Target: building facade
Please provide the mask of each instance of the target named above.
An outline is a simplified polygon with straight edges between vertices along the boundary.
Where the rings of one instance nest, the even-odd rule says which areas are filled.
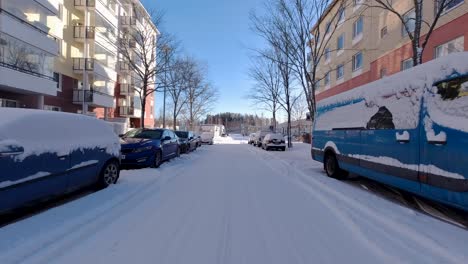
[[[123,39],[143,20],[147,23],[151,23],[151,19],[139,0],[0,0],[0,48],[0,106],[31,108],[89,114],[104,119],[125,123],[130,127],[140,126],[141,103],[135,86],[140,83],[121,57],[119,45],[124,45]],[[154,98],[150,95],[146,103],[145,126],[154,127]],[[155,42],[158,32],[156,27],[152,25]],[[136,18],[136,8],[143,16]]]
[[[369,6],[375,6],[372,0],[355,0],[339,1],[333,2],[324,16],[321,24],[317,25],[327,40],[322,42],[326,44],[324,55],[319,64],[317,77],[319,86],[316,92],[317,101],[324,99],[409,68],[413,66],[411,42],[402,23],[395,14],[383,9]],[[468,3],[464,0],[453,0],[443,13],[436,26],[425,49],[422,59],[425,62],[453,52],[468,51],[466,40],[468,36]],[[414,2],[405,0],[394,0],[393,7],[408,20],[408,28],[414,28]],[[425,21],[433,22],[437,0],[423,0],[424,4],[423,17]],[[422,31],[422,40],[430,28],[424,24]],[[327,30],[333,32],[326,35]]]

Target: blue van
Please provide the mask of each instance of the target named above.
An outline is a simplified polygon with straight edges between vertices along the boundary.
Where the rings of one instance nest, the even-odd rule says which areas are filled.
[[[311,152],[313,159],[323,163],[328,176],[344,180],[350,172],[468,211],[468,52],[452,54],[429,62],[318,102],[312,136],[313,140]]]
[[[29,109],[0,108],[0,214],[22,206],[74,191],[86,186],[93,185],[104,188],[116,182],[119,176],[120,141],[118,137],[107,123],[92,117],[81,115]]]

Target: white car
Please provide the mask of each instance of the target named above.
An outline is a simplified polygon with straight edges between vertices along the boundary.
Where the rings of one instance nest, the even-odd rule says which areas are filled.
[[[206,144],[213,145],[214,141],[214,133],[210,132],[204,132],[200,135],[201,139],[201,143],[204,144]]]
[[[273,132],[269,131],[259,131],[255,133],[255,137],[254,142],[253,141],[254,146],[261,147],[262,145],[263,140],[266,135]]]
[[[286,146],[284,138],[282,134],[278,133],[270,133],[264,136],[261,147],[266,150],[274,149],[278,149],[284,151],[286,150]]]

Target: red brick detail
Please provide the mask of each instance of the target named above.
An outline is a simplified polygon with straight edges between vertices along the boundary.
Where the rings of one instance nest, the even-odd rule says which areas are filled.
[[[76,113],[80,110],[82,110],[82,106],[77,104],[73,104],[73,92],[75,84],[74,83],[75,79],[66,75],[62,75],[62,92],[58,91],[56,96],[45,96],[44,100],[44,104],[54,106],[60,107],[62,111],[67,112]]]
[[[401,70],[401,62],[412,57],[411,41],[396,49],[372,62],[371,62],[369,71],[341,84],[335,86],[330,89],[316,95],[316,100],[319,101],[324,99],[350,90],[368,83],[379,79],[381,69],[385,68],[387,75],[395,74]],[[423,58],[423,62],[431,61],[434,57],[435,47],[461,36],[465,37],[464,49],[468,52],[468,32],[465,28],[468,23],[468,14],[465,14],[438,28],[433,32],[424,51]],[[424,35],[421,39],[424,41]]]

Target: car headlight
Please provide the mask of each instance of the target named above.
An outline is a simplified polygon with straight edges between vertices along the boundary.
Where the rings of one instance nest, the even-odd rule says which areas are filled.
[[[147,151],[152,149],[152,146],[146,146],[148,147],[143,147],[135,149],[134,152],[135,153],[139,153]]]

